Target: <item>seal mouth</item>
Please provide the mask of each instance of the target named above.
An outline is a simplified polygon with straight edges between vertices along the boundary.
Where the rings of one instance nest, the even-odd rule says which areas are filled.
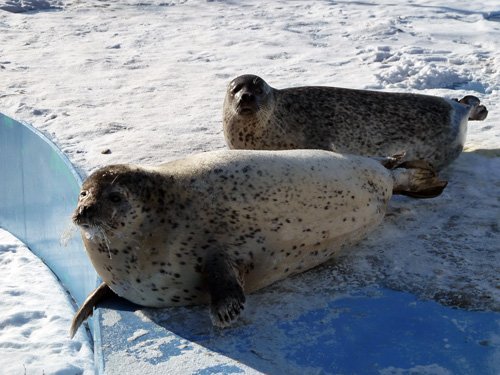
[[[74,215],[72,218],[73,223],[79,227],[86,229],[90,228],[92,226],[89,222],[84,220],[78,215]]]
[[[77,209],[73,215],[72,218],[72,222],[79,227],[86,229],[90,228],[94,225],[88,216],[88,212],[86,211],[81,209]]]
[[[243,115],[248,115],[255,114],[257,111],[257,106],[250,103],[242,103],[240,102],[237,106],[236,110],[238,114]]]

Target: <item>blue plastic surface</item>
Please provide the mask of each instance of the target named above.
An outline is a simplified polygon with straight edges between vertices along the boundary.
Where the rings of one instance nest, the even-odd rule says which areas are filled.
[[[96,286],[97,276],[86,254],[78,230],[72,229],[71,216],[77,201],[81,183],[81,179],[65,156],[48,140],[38,131],[32,127],[0,114],[0,226],[19,238],[52,270],[79,305]]]

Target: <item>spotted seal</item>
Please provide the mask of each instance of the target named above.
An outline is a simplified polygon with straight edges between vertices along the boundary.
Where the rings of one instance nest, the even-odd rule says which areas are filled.
[[[281,89],[272,88],[260,77],[253,75],[242,75],[231,81],[228,86],[223,109],[223,125],[226,142],[231,149],[281,150],[288,149],[322,149],[371,156],[390,155],[405,150],[408,160],[419,159],[429,161],[438,170],[446,166],[459,156],[464,146],[468,120],[484,120],[488,112],[475,96],[467,96],[460,100],[452,100],[426,95],[403,93],[392,93],[331,87],[300,87]]]
[[[439,180],[433,170],[423,162],[405,163],[392,170],[386,168],[387,163],[365,157],[339,154],[321,150],[260,151],[235,150],[222,150],[195,155],[155,167],[145,167],[129,165],[111,165],[98,170],[89,176],[83,184],[73,221],[80,229],[85,247],[93,265],[104,282],[85,302],[75,316],[71,333],[92,313],[93,306],[111,291],[139,305],[153,307],[176,306],[209,303],[213,325],[225,327],[237,318],[244,306],[245,294],[262,288],[290,275],[305,271],[326,261],[338,250],[360,240],[382,221],[388,201],[393,193],[421,197],[431,197],[440,194],[446,183]]]

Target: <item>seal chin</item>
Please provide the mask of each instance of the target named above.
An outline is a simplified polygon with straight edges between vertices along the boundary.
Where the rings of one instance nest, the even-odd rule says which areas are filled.
[[[84,226],[80,226],[80,228],[84,237],[89,240],[93,240],[97,238],[107,238],[105,233],[102,229],[101,227],[95,226],[88,225]]]
[[[84,230],[88,230],[94,226],[94,225],[88,222],[82,220],[78,218],[73,217],[73,223],[81,229]]]

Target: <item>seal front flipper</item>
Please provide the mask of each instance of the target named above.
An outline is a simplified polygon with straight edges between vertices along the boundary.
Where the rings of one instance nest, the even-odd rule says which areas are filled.
[[[70,338],[73,338],[76,332],[82,323],[90,317],[93,313],[93,308],[101,301],[116,294],[105,283],[101,283],[87,298],[76,313],[72,321],[70,332]]]
[[[431,164],[422,160],[414,160],[412,161],[407,161],[400,164],[391,170],[394,183],[393,190],[393,194],[397,194],[409,196],[415,198],[432,198],[440,195],[447,185],[447,181],[441,180],[438,176],[435,170]]]
[[[210,316],[213,324],[218,327],[223,328],[227,327],[236,321],[244,307],[245,297],[239,271],[224,252],[220,251],[215,251],[207,256],[204,269],[204,275],[208,286],[210,297]]]

